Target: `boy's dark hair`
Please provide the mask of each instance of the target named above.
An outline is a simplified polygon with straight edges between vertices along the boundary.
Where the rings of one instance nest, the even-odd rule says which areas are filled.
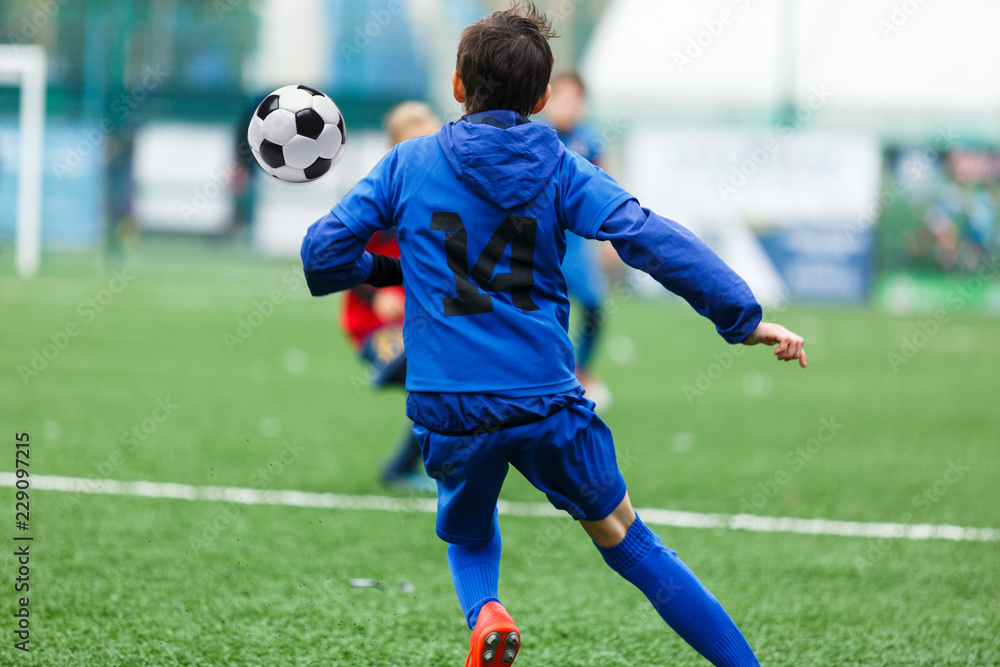
[[[529,0],[515,2],[509,9],[492,13],[463,30],[459,43],[456,68],[465,88],[465,111],[469,114],[490,110],[510,110],[528,116],[545,92],[552,70],[554,59],[548,40],[556,35],[548,18]]]

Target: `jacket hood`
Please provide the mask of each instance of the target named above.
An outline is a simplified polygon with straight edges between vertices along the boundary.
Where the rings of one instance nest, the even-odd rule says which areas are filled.
[[[461,180],[476,193],[504,209],[509,209],[534,199],[551,180],[564,150],[556,132],[550,127],[530,121],[519,114],[509,111],[489,111],[463,117],[460,121],[447,124],[436,135],[449,163]]]

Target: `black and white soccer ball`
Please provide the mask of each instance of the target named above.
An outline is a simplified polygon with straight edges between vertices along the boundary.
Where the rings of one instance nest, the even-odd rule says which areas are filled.
[[[298,183],[313,181],[328,172],[341,156],[346,145],[346,126],[343,116],[334,102],[322,92],[306,85],[290,85],[278,89],[264,99],[255,111],[248,129],[248,141],[256,161],[267,173],[283,181]]]

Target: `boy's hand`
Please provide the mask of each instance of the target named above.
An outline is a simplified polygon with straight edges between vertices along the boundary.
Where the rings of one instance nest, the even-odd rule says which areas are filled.
[[[741,343],[747,345],[765,344],[769,346],[778,345],[774,352],[778,359],[786,361],[798,358],[801,368],[807,367],[806,354],[803,348],[804,338],[790,331],[781,325],[762,321],[754,331]]]

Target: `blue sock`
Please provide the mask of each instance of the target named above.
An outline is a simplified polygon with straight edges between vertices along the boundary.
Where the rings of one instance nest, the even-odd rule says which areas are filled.
[[[608,565],[644,593],[667,624],[697,651],[714,665],[721,667],[749,665],[759,666],[757,659],[740,631],[718,601],[703,585],[691,571],[637,516],[622,542],[610,548],[598,548]]]
[[[498,597],[499,566],[502,545],[497,513],[494,512],[494,533],[491,541],[481,546],[472,547],[454,544],[450,544],[447,550],[447,557],[455,589],[462,609],[470,629],[474,627],[480,610],[487,603],[493,601],[499,602]]]

